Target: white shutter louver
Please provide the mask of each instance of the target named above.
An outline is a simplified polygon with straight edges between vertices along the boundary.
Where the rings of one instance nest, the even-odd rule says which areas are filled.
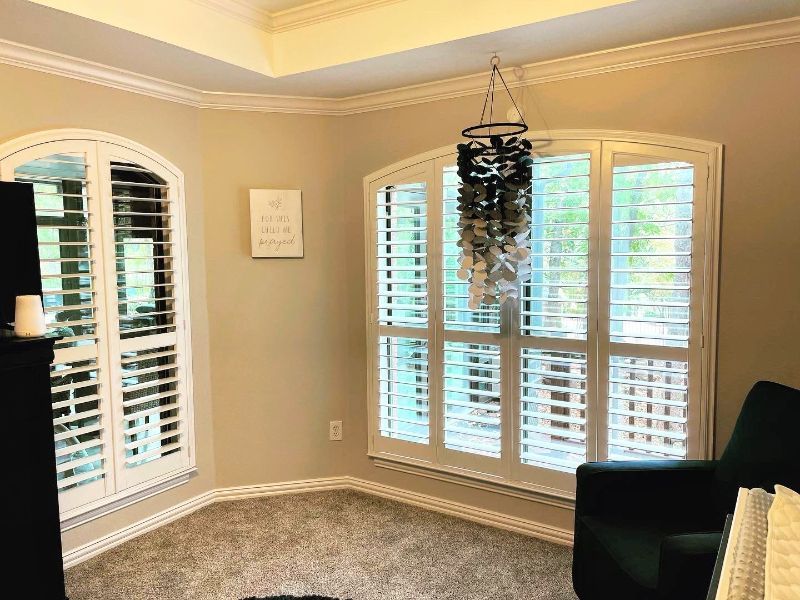
[[[104,443],[102,437],[104,422],[103,407],[108,402],[101,397],[97,363],[95,359],[65,363],[56,363],[51,366],[51,379],[58,488],[64,492],[101,479],[105,472]]]
[[[593,440],[589,426],[589,408],[593,392],[595,356],[590,339],[589,322],[594,316],[592,292],[596,270],[592,239],[596,234],[596,223],[592,223],[590,205],[598,185],[599,146],[589,143],[572,146],[555,144],[533,157],[532,173],[531,270],[530,276],[521,282],[520,304],[518,317],[519,331],[515,353],[519,360],[519,382],[517,406],[518,450],[521,477],[536,478],[556,487],[572,486],[571,474],[577,466],[589,459]]]
[[[439,446],[442,459],[449,466],[492,472],[502,457],[502,432],[504,415],[501,408],[502,380],[501,356],[504,352],[501,340],[502,310],[500,305],[482,303],[475,309],[468,308],[470,282],[458,277],[461,256],[458,204],[460,181],[456,166],[440,160],[436,169],[441,175],[441,223],[439,229],[441,264],[439,268],[441,305],[435,329],[441,345],[441,360],[439,388],[441,417]]]
[[[180,450],[182,430],[181,425],[183,409],[180,400],[177,354],[173,346],[143,350],[133,350],[122,353],[122,405],[124,409],[125,462],[128,467],[138,466]]]
[[[168,185],[157,175],[137,165],[115,162],[111,165],[116,271],[118,294],[120,335],[124,339],[146,335],[155,335],[175,332],[175,277],[172,248],[174,243],[169,206]]]
[[[90,200],[85,156],[72,153],[52,155],[25,163],[15,169],[15,181],[33,184],[36,204],[40,262],[43,281],[43,296],[48,329],[65,337],[56,345],[57,349],[95,344],[98,337],[95,295],[95,232],[90,225]]]

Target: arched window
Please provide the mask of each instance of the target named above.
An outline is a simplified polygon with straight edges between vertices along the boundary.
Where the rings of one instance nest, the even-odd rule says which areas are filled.
[[[565,495],[574,492],[574,469],[584,461],[601,460],[704,458],[710,451],[712,424],[713,349],[719,145],[667,136],[589,131],[567,131],[529,136],[535,145],[532,181],[531,274],[517,284],[519,300],[468,309],[468,284],[458,278],[458,184],[453,146],[390,166],[365,178],[368,269],[370,408],[370,455],[381,459]]]
[[[62,520],[95,510],[183,475],[193,466],[190,352],[182,174],[166,160],[133,142],[99,132],[70,130],[39,133],[0,146],[0,179],[33,184],[35,198],[44,305],[48,330],[64,337],[55,346],[55,360],[51,370],[53,419]]]

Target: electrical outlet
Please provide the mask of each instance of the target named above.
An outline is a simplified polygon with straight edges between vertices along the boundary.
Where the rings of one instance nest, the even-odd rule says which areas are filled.
[[[342,421],[331,421],[329,428],[329,440],[334,441],[341,441],[343,438]]]

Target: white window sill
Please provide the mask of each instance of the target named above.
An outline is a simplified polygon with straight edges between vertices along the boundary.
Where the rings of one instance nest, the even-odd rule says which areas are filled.
[[[575,494],[560,490],[526,482],[518,481],[460,468],[439,465],[403,456],[387,453],[374,452],[367,454],[377,467],[424,477],[472,488],[537,502],[574,511],[575,501]]]
[[[61,514],[61,531],[64,532],[104,516],[132,505],[138,502],[187,483],[197,472],[197,467],[192,467],[168,474],[155,480],[150,481],[116,494],[76,508]]]

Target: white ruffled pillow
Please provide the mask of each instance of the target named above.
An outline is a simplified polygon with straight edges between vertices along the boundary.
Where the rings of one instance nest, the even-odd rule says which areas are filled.
[[[768,514],[768,527],[765,572],[765,600],[800,600],[800,494],[780,485],[775,486],[776,495]]]

